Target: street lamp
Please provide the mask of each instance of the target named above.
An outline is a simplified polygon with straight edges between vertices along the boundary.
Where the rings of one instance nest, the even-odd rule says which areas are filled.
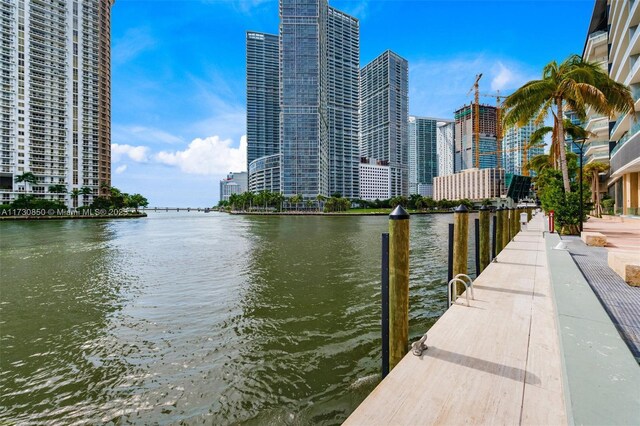
[[[580,154],[579,161],[579,195],[580,199],[579,202],[580,210],[579,208],[580,221],[580,225],[579,229],[581,233],[583,230],[583,149],[586,142],[588,138],[578,138],[571,140],[579,150]]]

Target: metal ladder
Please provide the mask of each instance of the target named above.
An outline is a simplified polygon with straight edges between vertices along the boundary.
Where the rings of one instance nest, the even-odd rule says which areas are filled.
[[[449,306],[455,303],[457,304],[457,300],[458,296],[456,294],[455,300],[452,300],[453,288],[452,290],[453,285],[459,282],[463,284],[465,288],[465,294],[466,298],[467,306],[470,306],[469,299],[469,294],[471,294],[471,299],[475,301],[473,290],[473,281],[468,275],[464,274],[457,274],[454,278],[449,281],[448,286],[448,298]]]

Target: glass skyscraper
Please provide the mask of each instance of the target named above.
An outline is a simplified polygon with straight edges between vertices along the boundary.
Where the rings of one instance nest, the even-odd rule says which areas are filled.
[[[328,141],[326,69],[326,38],[328,5],[326,0],[314,0],[303,3],[296,0],[280,0],[280,54],[281,58],[280,77],[280,143],[282,156],[281,163],[281,191],[286,198],[298,194],[306,198],[314,198],[319,194],[328,196]]]
[[[359,41],[359,24],[357,19],[328,6],[327,0],[280,0],[280,20],[279,37],[249,32],[247,37],[247,99],[248,163],[266,156],[278,154],[280,191],[286,197],[301,195],[308,200],[336,193],[349,198],[359,198],[358,109]],[[251,182],[261,182],[250,177],[250,190],[259,190],[264,188],[252,188]],[[276,139],[273,128],[278,129],[276,150],[272,141]],[[274,98],[272,89],[277,82],[278,95]],[[250,97],[252,90],[257,88],[260,93]],[[261,169],[258,164],[253,170]]]
[[[390,196],[409,195],[408,154],[408,66],[407,60],[388,50],[366,65],[360,72],[360,153],[361,157],[372,158],[388,162],[390,170]]]
[[[530,143],[531,134],[537,130],[542,125],[535,125],[533,118],[530,122],[523,126],[514,126],[506,129],[502,141],[502,160],[501,165],[508,174],[524,175],[524,171],[522,167],[533,157],[544,153],[544,147],[526,148]],[[527,158],[524,157],[526,151]]]
[[[433,196],[433,178],[439,175],[438,146],[438,128],[446,124],[447,120],[431,118],[410,116],[408,124],[409,156],[408,155],[409,178],[409,194],[419,194],[423,196]]]
[[[250,163],[259,158],[279,153],[280,148],[279,141],[279,37],[275,35],[252,32],[246,32],[246,53],[247,111],[246,121],[247,127],[247,170],[250,170]]]
[[[327,102],[328,124],[329,154],[329,194],[339,193],[344,197],[355,199],[359,198],[359,153],[358,122],[359,94],[358,90],[359,68],[359,24],[358,20],[329,6],[328,13],[328,24],[327,37],[328,41],[327,58]]]

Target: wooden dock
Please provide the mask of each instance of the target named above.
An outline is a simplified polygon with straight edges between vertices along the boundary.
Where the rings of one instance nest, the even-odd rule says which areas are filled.
[[[420,358],[409,352],[346,421],[344,425],[479,424],[567,424],[563,393],[561,358],[543,235],[544,217],[538,214],[528,225],[529,230],[520,232],[479,277],[474,284],[475,300],[471,300],[471,307],[453,304],[429,331],[427,343],[429,348]]]

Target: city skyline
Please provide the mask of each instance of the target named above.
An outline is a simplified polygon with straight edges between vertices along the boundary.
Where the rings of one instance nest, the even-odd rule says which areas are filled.
[[[152,205],[214,205],[217,201],[217,183],[229,173],[246,169],[245,134],[245,45],[246,30],[276,34],[278,29],[277,2],[227,2],[160,2],[152,9],[145,2],[120,0],[113,6],[113,93],[112,100],[113,184],[124,190],[145,193]],[[483,2],[482,6],[469,2],[440,2],[436,4],[421,2],[358,2],[336,1],[329,4],[360,19],[361,35],[360,63],[365,65],[387,48],[409,59],[409,114],[452,118],[454,110],[471,100],[466,94],[477,72],[485,73],[480,90],[489,91],[498,88],[508,92],[530,79],[539,77],[543,66],[551,60],[561,61],[571,53],[582,53],[586,36],[586,29],[593,7],[593,2]],[[563,11],[575,17],[565,27],[561,43],[542,31],[534,39],[516,23],[510,24],[506,16],[523,14],[551,25],[552,15]],[[487,38],[478,38],[476,45],[468,43],[479,24],[486,27]],[[505,25],[487,29],[486,16],[491,16]],[[385,22],[398,25],[398,32],[381,31]],[[416,24],[420,16],[430,16],[429,25]],[[452,11],[456,11],[455,28],[451,28]]]

